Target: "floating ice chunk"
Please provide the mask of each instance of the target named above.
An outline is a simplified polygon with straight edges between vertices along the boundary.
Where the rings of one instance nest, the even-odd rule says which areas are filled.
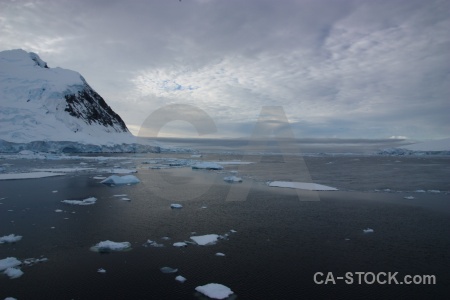
[[[13,234],[11,234],[6,236],[0,237],[0,244],[7,243],[14,243],[20,241],[22,238],[22,236],[17,236]]]
[[[218,162],[213,162],[221,165],[244,165],[253,164],[254,162],[238,161],[216,161]]]
[[[412,196],[407,196],[403,198],[406,199],[411,200],[416,198]]]
[[[104,273],[102,274],[106,273],[106,270],[102,268],[100,268],[96,271],[99,273]]]
[[[208,297],[215,299],[224,299],[234,293],[231,289],[221,284],[214,283],[210,283],[205,285],[196,287],[195,290],[203,294]]]
[[[429,193],[440,193],[440,190],[428,190]]]
[[[164,245],[151,240],[147,240],[147,242],[142,245],[145,247],[164,247]]]
[[[29,150],[21,150],[21,151],[17,153],[20,155],[33,155],[34,153],[33,151]]]
[[[187,243],[183,242],[177,242],[172,244],[174,245],[172,246],[177,247],[187,247]]]
[[[375,231],[373,229],[369,228],[365,229],[363,229],[363,232],[366,233],[372,233]]]
[[[420,189],[413,192],[420,193],[425,193],[426,191],[422,189]]]
[[[0,261],[0,271],[7,270],[5,269],[16,267],[20,265],[21,265],[21,261],[14,257],[6,257],[8,258],[2,259]]]
[[[225,254],[220,252],[219,252],[214,255],[218,256],[225,256]]]
[[[236,233],[238,231],[231,229],[230,232],[232,233]]]
[[[59,213],[64,211],[60,209],[56,209],[55,212]]]
[[[125,169],[119,168],[116,168],[109,170],[109,173],[118,174],[124,174],[137,173],[137,170],[135,169]]]
[[[160,270],[161,272],[166,274],[170,273],[174,273],[178,272],[178,269],[170,268],[172,267],[164,267],[160,268]]]
[[[3,300],[18,300],[15,298],[11,297],[7,297]]]
[[[32,171],[45,172],[52,172],[67,173],[74,172],[87,171],[91,171],[96,169],[94,168],[84,168],[77,167],[73,168],[55,168],[39,169],[35,169]]]
[[[131,243],[127,242],[115,242],[108,240],[100,242],[92,247],[91,248],[92,251],[104,253],[106,252],[117,251],[123,251],[131,249]]]
[[[43,258],[39,259],[33,258],[28,258],[24,260],[23,263],[24,264],[28,266],[31,266],[37,263],[44,262],[48,261],[48,258]]]
[[[30,172],[26,173],[12,173],[0,174],[0,180],[7,180],[28,179],[35,179],[49,177],[57,176],[61,176],[65,175],[65,173],[61,173],[43,172]]]
[[[227,176],[229,177],[224,177],[224,181],[229,182],[242,182],[242,178],[234,176]]]
[[[191,155],[191,158],[200,158],[203,156],[200,154],[195,154]]]
[[[183,207],[181,204],[171,204],[170,208],[171,207],[173,209],[179,209]]]
[[[289,188],[300,189],[318,191],[336,191],[339,189],[332,187],[328,186],[314,183],[296,182],[275,181],[269,183],[270,188],[271,187],[278,187]]]
[[[131,201],[131,199],[124,197],[119,200],[127,201]]]
[[[180,282],[183,283],[187,280],[186,278],[180,275],[179,275],[175,277],[175,280]]]
[[[106,177],[104,176],[94,176],[93,179],[100,180],[106,179]]]
[[[97,200],[98,199],[94,197],[90,197],[83,200],[66,200],[60,201],[67,204],[76,205],[83,205],[81,206],[88,205],[94,205]]]
[[[128,175],[122,176],[112,175],[105,179],[106,180],[101,181],[101,183],[106,184],[122,185],[129,184],[136,184],[140,182],[140,180],[136,177],[133,175]]]
[[[58,193],[58,190],[53,190],[52,193]]]
[[[197,236],[191,236],[190,238],[199,245],[212,245],[216,243],[218,238],[219,238],[219,235],[215,234],[207,234],[209,235]]]
[[[11,267],[9,268],[7,268],[4,272],[5,275],[9,276],[10,279],[15,279],[20,277],[25,273],[19,269]]]
[[[216,170],[222,170],[223,168],[224,167],[216,163],[212,162],[201,162],[203,163],[198,163],[192,166],[192,169],[199,169]]]
[[[165,236],[165,237],[160,238],[163,240],[170,240],[170,237]]]
[[[125,197],[128,195],[126,194],[120,194],[116,195],[112,195],[115,197]]]

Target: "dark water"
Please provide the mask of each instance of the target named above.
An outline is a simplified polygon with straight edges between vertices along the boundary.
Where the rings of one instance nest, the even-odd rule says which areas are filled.
[[[194,171],[189,168],[162,170],[139,169],[140,185],[108,187],[91,178],[98,173],[77,173],[59,177],[28,180],[0,181],[0,223],[0,236],[12,233],[24,236],[20,243],[0,245],[0,259],[12,256],[20,259],[46,257],[49,261],[23,268],[25,275],[15,280],[0,275],[0,299],[10,296],[20,299],[199,299],[194,287],[213,282],[224,284],[233,290],[238,299],[343,299],[366,298],[370,299],[413,298],[447,299],[450,261],[450,233],[449,158],[437,158],[344,156],[330,157],[306,157],[302,163],[298,158],[270,155],[251,165],[226,166],[225,171]],[[336,284],[316,285],[312,279],[316,272],[332,272],[337,276],[359,271],[368,272],[399,272],[399,280],[405,275],[436,275],[437,285],[414,285],[346,284],[340,280]],[[320,201],[300,201],[294,190],[266,187],[264,181],[308,178],[316,182],[340,188],[338,192],[318,192]],[[174,248],[171,243],[188,240],[193,231],[197,234],[229,234],[228,238],[210,246],[189,245],[185,248]],[[88,249],[95,244],[108,239],[119,242],[128,240],[134,249],[126,252],[99,254]],[[19,169],[31,166],[62,167],[78,165],[80,161],[56,161],[2,160],[14,164]],[[99,199],[93,206],[71,206],[59,202],[65,199],[83,199],[92,196]],[[207,154],[203,160],[255,160],[255,156],[245,157],[221,154]],[[231,185],[221,179],[235,169],[244,179],[244,183]],[[142,247],[148,238],[164,244],[163,248]],[[159,269],[165,266],[179,268],[177,274],[162,274]],[[245,196],[229,202],[230,189]],[[184,207],[178,211],[170,209],[170,203],[181,203]],[[115,194],[127,194],[131,202],[118,200]],[[178,274],[187,278],[185,284],[173,280]],[[437,190],[441,192],[413,193],[416,189]],[[374,234],[363,234],[363,228],[374,228]],[[84,161],[90,166],[99,167],[98,161]],[[98,268],[106,268],[107,274],[96,273]],[[152,153],[151,157],[166,157],[170,155]],[[149,167],[134,160],[132,166]],[[224,252],[226,257],[216,257],[215,252]],[[178,154],[173,156],[189,158],[189,155]],[[161,240],[165,236],[171,237],[169,241]],[[412,194],[413,200],[403,199]]]

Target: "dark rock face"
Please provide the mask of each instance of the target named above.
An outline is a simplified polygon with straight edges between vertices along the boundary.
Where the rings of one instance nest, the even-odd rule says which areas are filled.
[[[102,97],[97,93],[86,83],[83,88],[76,94],[69,94],[64,96],[67,102],[65,110],[72,116],[83,120],[88,124],[92,125],[94,123],[102,125],[106,127],[110,127],[117,132],[129,132],[124,122],[119,115],[112,110],[106,103]]]

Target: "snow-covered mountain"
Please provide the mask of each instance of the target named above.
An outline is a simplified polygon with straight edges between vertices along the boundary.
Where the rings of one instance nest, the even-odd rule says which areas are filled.
[[[121,144],[132,144],[136,142],[135,138],[128,130],[121,117],[109,107],[101,96],[94,91],[80,74],[74,71],[58,68],[49,68],[46,62],[42,61],[37,54],[18,49],[0,52],[0,140],[12,143],[28,143],[38,141],[50,142],[61,141],[82,144],[99,145],[112,147]]]

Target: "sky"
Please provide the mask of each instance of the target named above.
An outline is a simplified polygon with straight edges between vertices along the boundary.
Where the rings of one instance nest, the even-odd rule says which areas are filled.
[[[450,0],[189,0],[133,0],[125,1],[103,0],[46,0],[40,1],[0,0],[0,51],[19,48],[36,53],[51,67],[60,67],[78,71],[123,119],[132,133],[138,135],[142,126],[154,112],[171,105],[191,105],[211,118],[217,127],[214,133],[207,129],[201,137],[245,137],[250,136],[264,106],[281,106],[297,138],[408,138],[416,140],[450,138]],[[175,120],[163,127],[158,136],[197,137],[198,133],[190,122]]]

